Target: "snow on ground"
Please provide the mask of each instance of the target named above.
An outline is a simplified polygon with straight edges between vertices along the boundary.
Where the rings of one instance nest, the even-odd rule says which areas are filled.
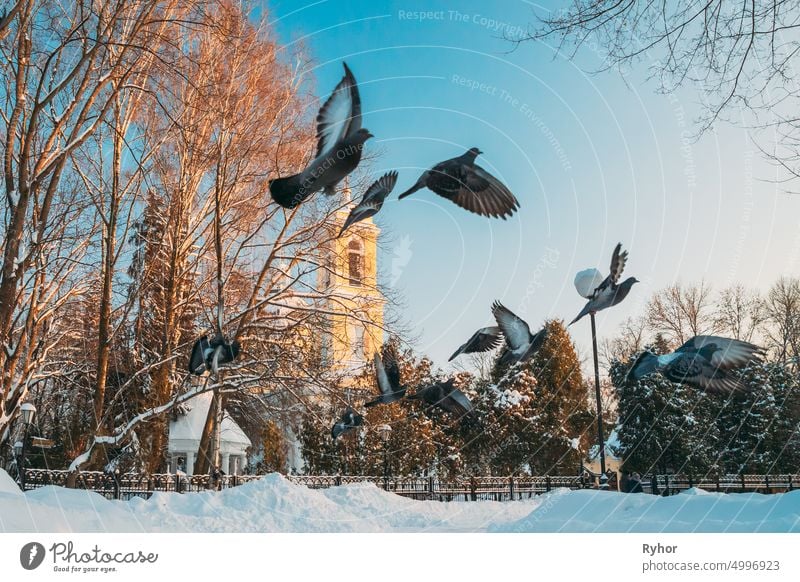
[[[800,491],[776,495],[706,493],[696,490],[666,498],[642,494],[558,490],[533,499],[513,502],[419,502],[387,493],[372,484],[354,484],[322,490],[310,490],[273,473],[258,481],[222,491],[182,494],[157,492],[149,500],[111,501],[87,491],[48,487],[26,493],[23,497],[11,487],[14,481],[0,470],[0,532],[432,532],[661,532],[800,532]]]

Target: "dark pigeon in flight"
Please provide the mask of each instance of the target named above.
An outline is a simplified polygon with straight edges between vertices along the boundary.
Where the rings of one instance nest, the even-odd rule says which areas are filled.
[[[373,216],[379,212],[383,204],[386,197],[390,194],[396,183],[398,175],[396,171],[392,171],[385,174],[371,185],[365,193],[360,203],[352,209],[338,236],[341,237],[348,228],[355,223],[366,219]]]
[[[423,401],[432,406],[436,406],[458,417],[462,417],[466,415],[474,416],[474,409],[468,397],[454,386],[454,381],[452,378],[444,382],[438,382],[430,386],[418,389],[414,394],[407,397],[410,399],[418,399]]]
[[[499,346],[502,341],[502,333],[499,327],[492,326],[482,328],[477,331],[463,344],[455,351],[448,361],[451,361],[462,354],[476,353],[489,351]]]
[[[348,407],[337,422],[332,426],[331,434],[334,441],[341,435],[363,424],[363,417],[355,412],[352,408]]]
[[[742,367],[764,355],[763,349],[748,342],[715,336],[702,335],[693,337],[672,353],[658,356],[646,350],[638,356],[628,373],[627,379],[637,381],[654,372],[660,372],[670,381],[688,385],[715,394],[727,394],[731,392],[744,389],[741,380],[729,372]]]
[[[346,63],[344,65],[345,75],[321,109],[317,117],[317,131],[318,145],[316,157],[301,173],[287,177],[270,180],[270,192],[274,200],[284,208],[293,209],[314,193],[323,190],[330,195],[335,193],[337,185],[358,166],[361,160],[363,145],[373,135],[362,127],[361,104],[357,83]]]
[[[238,356],[240,352],[240,345],[238,341],[229,342],[223,337],[217,335],[213,339],[209,340],[208,336],[203,336],[194,343],[189,362],[189,372],[196,375],[201,375],[206,371],[211,371],[216,373],[219,366],[233,362]]]
[[[535,334],[532,334],[527,323],[496,300],[492,307],[492,311],[498,325],[506,339],[506,345],[498,363],[502,366],[506,366],[527,361],[541,348],[547,336],[547,331],[544,327]]]
[[[441,196],[450,200],[459,206],[474,213],[489,217],[497,217],[505,219],[513,214],[519,207],[519,202],[505,185],[484,169],[474,163],[476,158],[482,152],[477,148],[471,148],[463,155],[440,163],[429,170],[425,171],[412,187],[400,195],[399,199],[404,198],[421,189],[426,187]]]
[[[374,356],[374,361],[377,383],[381,394],[375,399],[365,403],[365,407],[371,407],[380,404],[388,404],[398,401],[404,397],[406,389],[400,382],[400,374],[396,352],[393,346],[384,346],[382,356],[377,353]]]
[[[600,311],[616,305],[626,298],[634,284],[640,282],[634,277],[630,277],[620,284],[618,284],[627,261],[628,251],[621,252],[621,243],[618,243],[614,250],[610,266],[610,274],[598,285],[592,289],[586,283],[594,278],[588,275],[599,273],[594,269],[580,272],[576,277],[575,284],[579,292],[589,300],[580,313],[569,325],[574,324],[586,315]]]

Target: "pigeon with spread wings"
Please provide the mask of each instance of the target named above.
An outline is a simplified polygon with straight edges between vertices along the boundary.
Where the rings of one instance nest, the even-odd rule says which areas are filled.
[[[423,188],[427,188],[471,212],[484,216],[507,219],[519,208],[519,202],[507,187],[495,177],[475,163],[476,157],[483,152],[474,147],[461,156],[439,163],[431,169],[424,172],[413,186],[399,196],[400,200]]]
[[[546,326],[535,334],[531,334],[529,325],[496,300],[492,307],[492,312],[502,333],[506,340],[506,346],[498,362],[502,367],[529,360],[542,346],[547,336]]]
[[[238,341],[229,342],[223,337],[217,335],[210,340],[207,336],[203,336],[194,343],[189,360],[189,372],[196,375],[201,375],[206,371],[211,371],[216,373],[218,366],[232,362],[238,357],[241,348]]]
[[[288,209],[294,208],[316,192],[323,190],[328,194],[334,194],[338,184],[357,167],[360,162],[364,143],[373,135],[362,127],[361,102],[357,83],[350,69],[344,62],[344,76],[322,108],[317,117],[317,132],[318,144],[316,157],[301,173],[290,176],[271,180],[269,185],[272,198],[281,206]]]
[[[710,393],[725,394],[745,388],[740,379],[731,372],[761,358],[764,354],[763,349],[751,343],[722,337],[701,335],[693,337],[671,354],[657,355],[647,351],[638,356],[628,373],[628,380],[637,381],[654,372],[660,372],[670,381],[695,387]]]
[[[385,174],[377,180],[368,188],[359,204],[353,208],[341,229],[338,236],[341,237],[348,228],[357,222],[364,220],[373,216],[379,212],[387,196],[390,194],[396,183],[398,175],[396,171],[392,171]]]
[[[596,287],[592,288],[592,284],[598,280],[599,272],[595,269],[589,269],[578,273],[575,279],[575,286],[579,293],[589,300],[579,314],[569,325],[574,324],[586,315],[600,311],[616,305],[626,298],[634,284],[640,282],[634,277],[630,277],[620,284],[619,281],[626,264],[628,256],[628,251],[621,251],[621,243],[617,243],[612,256],[609,275],[599,283]]]
[[[434,384],[423,388],[419,388],[414,394],[408,396],[409,399],[417,399],[422,400],[429,405],[438,407],[458,417],[469,416],[474,416],[474,409],[471,402],[467,396],[454,386],[454,380],[452,378],[444,382],[438,382]]]
[[[407,389],[401,385],[397,354],[393,345],[385,345],[381,355],[375,352],[374,359],[376,378],[380,393],[377,398],[365,403],[365,407],[371,407],[380,404],[389,404],[402,399]]]
[[[362,425],[363,423],[363,417],[355,412],[352,408],[348,407],[337,422],[332,426],[331,435],[334,441],[343,434]]]

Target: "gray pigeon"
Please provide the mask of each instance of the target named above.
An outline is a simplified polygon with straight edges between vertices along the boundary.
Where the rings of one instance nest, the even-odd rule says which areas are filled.
[[[745,366],[752,361],[758,361],[764,354],[763,349],[748,342],[715,336],[706,336],[702,335],[693,337],[671,354],[658,355],[645,351],[637,357],[627,376],[628,380],[637,381],[650,374],[659,371],[670,381],[695,387],[710,393],[727,394],[744,388],[741,380],[728,372]]]
[[[412,187],[400,195],[400,200],[425,187],[465,209],[483,216],[505,218],[512,215],[519,207],[519,202],[506,186],[487,171],[475,164],[476,157],[483,152],[474,147],[461,156],[439,163],[431,169],[424,172]]]
[[[417,399],[422,400],[430,405],[438,407],[446,411],[459,417],[467,415],[474,416],[474,409],[468,397],[454,386],[454,381],[452,378],[444,382],[438,382],[430,386],[418,389],[414,394],[408,396],[409,399]]]
[[[482,328],[475,332],[470,339],[459,347],[447,361],[451,361],[462,354],[466,354],[490,351],[499,346],[502,340],[502,333],[499,327],[492,326]]]
[[[352,408],[348,407],[337,422],[333,425],[331,434],[334,441],[341,435],[363,424],[363,417],[355,412]]]
[[[392,171],[385,174],[371,185],[365,193],[360,203],[352,209],[338,236],[339,238],[352,224],[366,219],[376,214],[381,208],[386,197],[390,194],[396,183],[398,175],[396,171]]]
[[[544,327],[535,334],[531,334],[528,324],[505,307],[498,300],[492,305],[492,311],[498,325],[506,339],[506,347],[502,354],[498,363],[502,366],[512,365],[518,362],[524,362],[531,358],[542,346],[547,336],[547,331]]]
[[[382,356],[377,353],[374,356],[374,362],[377,382],[381,393],[376,399],[365,403],[365,407],[369,407],[381,404],[388,404],[402,399],[405,394],[406,388],[400,384],[400,374],[396,351],[392,345],[384,346]]]
[[[208,336],[203,336],[194,343],[190,357],[189,366],[189,372],[196,375],[201,375],[207,370],[217,374],[219,366],[225,364],[233,362],[239,355],[241,348],[239,341],[228,342],[223,336],[215,335],[210,341]]]
[[[589,300],[580,313],[569,325],[574,324],[586,315],[600,311],[616,305],[626,298],[634,284],[639,282],[635,277],[631,277],[619,284],[618,283],[627,261],[628,251],[621,252],[621,243],[618,243],[614,250],[610,266],[610,274],[592,291],[591,295],[586,296]]]
[[[317,117],[317,135],[318,141],[317,156],[301,173],[287,177],[270,180],[270,193],[275,201],[284,208],[293,209],[314,193],[323,190],[330,195],[334,194],[338,183],[354,170],[360,162],[364,142],[373,136],[369,131],[361,127],[361,103],[357,83],[346,63],[344,64],[345,75],[321,109]]]

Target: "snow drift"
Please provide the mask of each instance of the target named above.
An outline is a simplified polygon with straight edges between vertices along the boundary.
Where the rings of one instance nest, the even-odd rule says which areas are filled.
[[[666,498],[643,494],[559,490],[529,500],[510,502],[419,502],[388,493],[371,484],[354,484],[314,491],[273,474],[256,481],[225,491],[182,494],[157,492],[148,500],[110,501],[95,493],[49,486],[22,495],[10,487],[14,482],[0,470],[0,531],[7,532],[593,532],[800,532],[800,491],[776,495],[707,493],[696,490]]]

